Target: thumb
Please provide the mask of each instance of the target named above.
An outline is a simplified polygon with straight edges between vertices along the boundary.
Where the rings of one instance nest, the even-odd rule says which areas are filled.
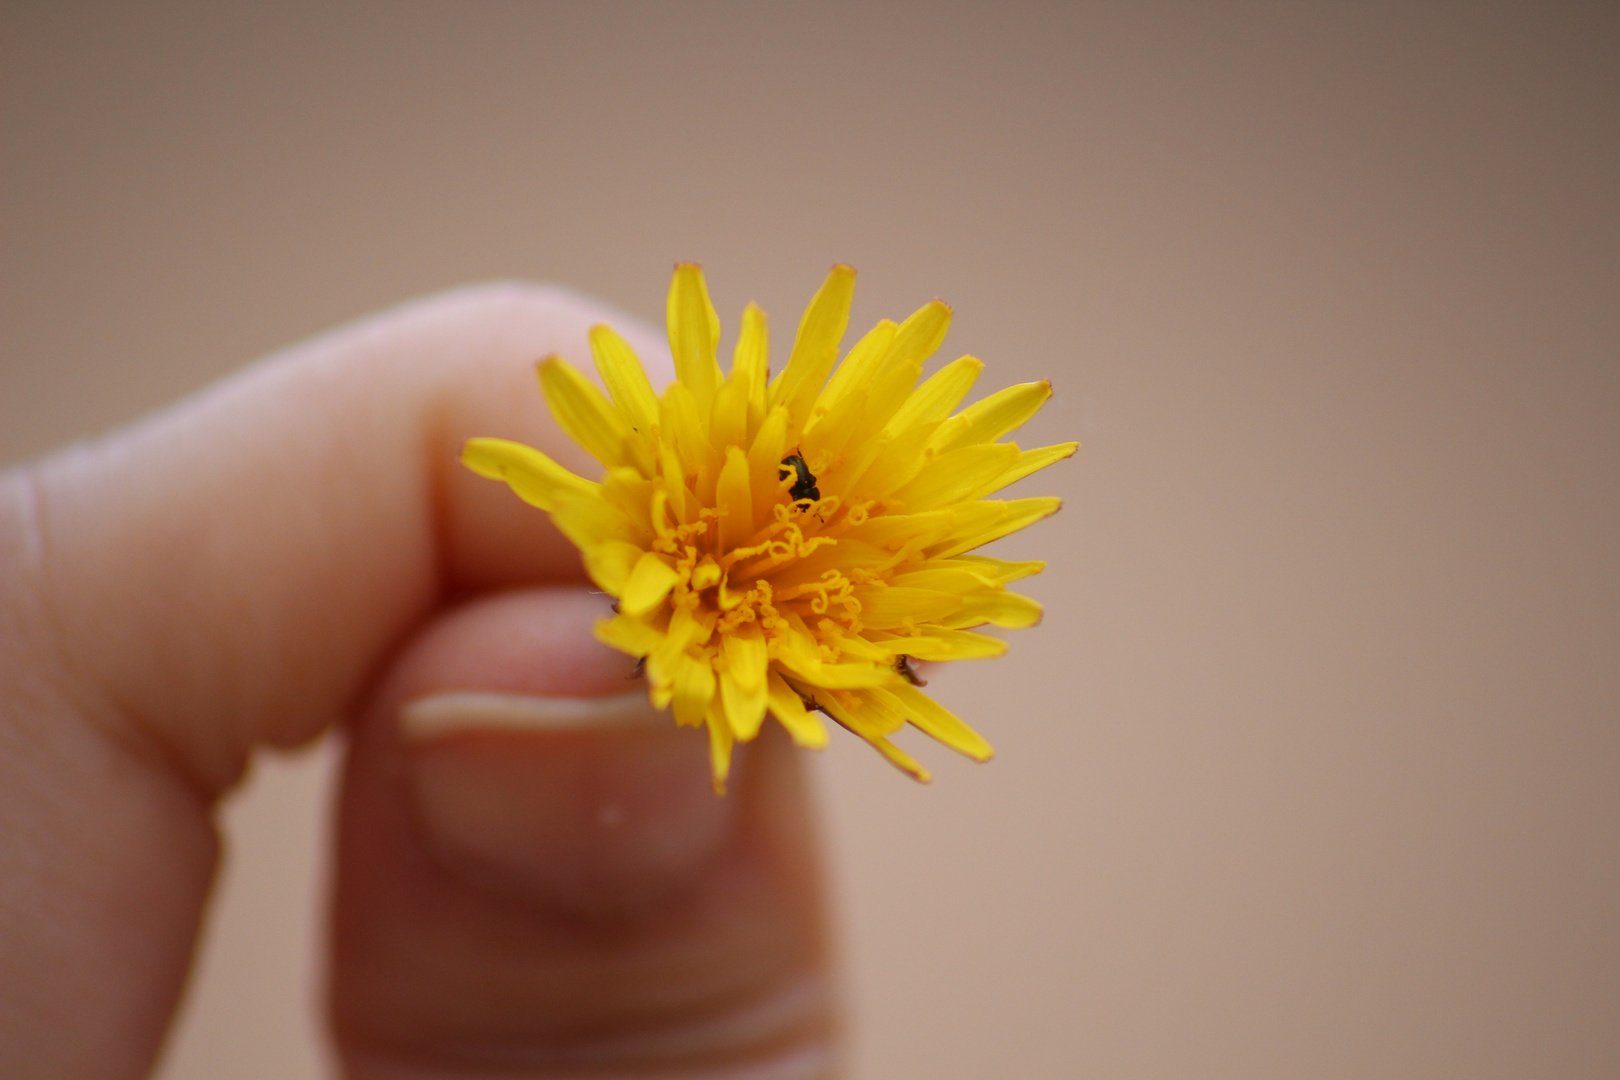
[[[350,1076],[372,1080],[514,1076],[820,1077],[827,1074],[830,1008],[817,874],[804,787],[795,750],[779,730],[740,748],[728,797],[713,795],[706,737],[653,710],[628,658],[595,642],[589,628],[609,610],[604,597],[571,587],[517,592],[470,603],[437,621],[406,649],[363,713],[346,771],[339,838],[332,1005],[341,1055]]]

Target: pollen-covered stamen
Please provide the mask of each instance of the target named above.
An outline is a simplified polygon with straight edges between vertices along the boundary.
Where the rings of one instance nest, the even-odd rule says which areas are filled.
[[[878,500],[862,500],[851,504],[842,519],[833,524],[840,528],[856,527],[865,524],[870,518],[872,509],[878,505]]]
[[[778,569],[797,559],[803,558],[820,547],[834,545],[838,542],[832,537],[818,536],[806,538],[803,530],[798,523],[789,518],[781,517],[768,530],[776,536],[762,545],[764,550],[757,555],[749,548],[751,560],[736,568],[737,575],[746,578],[762,576]]]
[[[721,556],[721,564],[728,569],[740,562],[757,556],[770,554],[777,537],[788,530],[797,528],[786,515],[779,515],[773,521],[758,531],[743,545],[735,548]]]
[[[808,527],[817,528],[824,527],[833,521],[842,505],[842,499],[836,495],[796,501],[792,505],[793,510],[807,520]]]
[[[720,636],[736,631],[747,623],[758,622],[764,635],[768,655],[774,656],[779,649],[778,640],[790,632],[789,624],[775,607],[772,587],[768,581],[761,580],[745,591],[734,595],[737,599],[733,606],[722,615],[716,625],[716,631]]]
[[[827,616],[843,624],[846,630],[858,632],[861,603],[853,594],[854,583],[839,570],[831,569],[824,572],[820,580],[791,586],[783,590],[780,599],[785,602],[807,598],[811,614]]]
[[[658,513],[660,506],[661,491],[654,499],[651,517],[657,535],[653,541],[653,550],[676,556],[685,548],[689,548],[693,542],[709,531],[709,524],[707,520],[701,519],[690,524],[676,525]]]

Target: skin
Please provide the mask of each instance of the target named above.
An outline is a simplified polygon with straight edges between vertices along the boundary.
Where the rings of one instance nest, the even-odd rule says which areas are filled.
[[[394,309],[277,355],[171,409],[101,439],[0,474],[0,1058],[15,1077],[131,1078],[150,1074],[185,978],[219,853],[213,811],[259,746],[296,746],[339,724],[348,738],[328,976],[331,1029],[348,1076],[369,1078],[614,1076],[821,1077],[833,1070],[824,919],[808,802],[795,753],[774,730],[744,749],[730,796],[715,804],[699,733],[667,727],[468,733],[423,744],[401,735],[400,705],[446,688],[596,699],[632,689],[632,661],[593,642],[588,629],[605,604],[585,586],[576,553],[541,514],[456,463],[460,442],[474,434],[522,439],[588,476],[594,466],[555,429],[534,383],[532,362],[553,351],[588,369],[586,328],[606,320],[627,334],[661,385],[670,362],[658,339],[620,314],[562,290],[505,284],[457,291]]]

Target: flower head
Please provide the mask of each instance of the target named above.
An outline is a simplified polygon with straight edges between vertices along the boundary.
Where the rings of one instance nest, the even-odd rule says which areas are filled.
[[[819,711],[863,738],[912,777],[926,782],[928,773],[888,738],[908,722],[975,761],[992,756],[988,742],[921,691],[909,662],[994,657],[1007,645],[971,627],[1027,627],[1040,620],[1041,606],[1005,586],[1045,568],[1041,562],[1010,562],[968,553],[1057,511],[1057,497],[990,500],[986,496],[1074,452],[1075,442],[1026,451],[1001,439],[1033,414],[1051,394],[1046,381],[1008,387],[956,412],[984,365],[965,355],[918,384],[923,365],[942,343],[952,312],[939,300],[928,303],[900,324],[882,320],[837,363],[853,294],[854,270],[835,266],[803,315],[786,369],[770,379],[765,314],[747,307],[729,373],[716,363],[720,326],[697,265],[677,265],[666,310],[677,379],[659,396],[626,341],[605,325],[592,328],[589,341],[607,395],[575,368],[555,356],[539,363],[539,381],[557,424],[607,469],[599,482],[575,476],[532,447],[499,439],[469,439],[461,460],[478,474],[506,481],[518,496],[545,511],[580,550],[592,581],[616,600],[615,614],[596,625],[598,639],[643,661],[652,701],[685,725],[708,727],[715,787],[722,791],[734,742],[753,740],[769,712],[802,747],[825,746]]]

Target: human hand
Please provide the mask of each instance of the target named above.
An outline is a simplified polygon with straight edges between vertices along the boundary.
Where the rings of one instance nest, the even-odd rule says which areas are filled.
[[[773,725],[740,752],[729,798],[711,795],[705,738],[650,710],[630,659],[595,642],[589,630],[608,602],[588,589],[575,552],[542,515],[456,464],[461,441],[472,433],[521,439],[578,471],[590,463],[554,426],[533,386],[532,361],[552,351],[580,359],[591,323],[613,320],[657,373],[663,345],[610,311],[561,290],[507,284],[466,289],[395,309],[292,350],[115,435],[0,475],[0,1056],[9,1077],[129,1078],[147,1074],[173,1013],[218,855],[212,812],[259,746],[296,746],[341,722],[351,737],[338,828],[329,1010],[346,1074],[374,1080],[601,1075],[813,1077],[829,1072],[832,1004],[810,812],[795,752]]]

